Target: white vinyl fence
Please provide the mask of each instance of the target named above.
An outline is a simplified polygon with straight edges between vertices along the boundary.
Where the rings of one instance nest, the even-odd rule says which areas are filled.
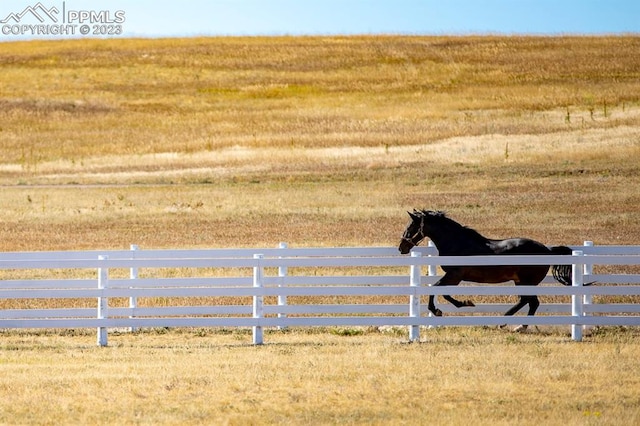
[[[409,255],[401,256],[395,247],[333,248],[287,248],[285,243],[271,249],[139,250],[104,251],[0,253],[0,328],[97,328],[97,344],[107,346],[107,328],[174,327],[253,327],[253,344],[262,344],[264,327],[317,326],[407,326],[411,341],[419,339],[420,326],[539,325],[571,325],[573,340],[581,340],[583,327],[602,325],[640,326],[640,267],[640,246],[597,246],[587,242],[574,248],[573,256],[465,256],[464,265],[547,264],[572,264],[573,286],[561,286],[550,275],[537,287],[464,283],[456,287],[431,287],[439,279],[437,265],[460,265],[460,257],[439,257],[434,246],[418,247]],[[430,294],[460,296],[511,296],[511,304],[483,304],[457,310],[444,302],[438,304],[445,313],[443,317],[430,316],[424,304]],[[520,315],[505,318],[502,314],[522,295],[563,296],[567,303],[542,303],[535,317]],[[607,270],[630,270],[634,273],[593,273],[599,265],[608,265]],[[591,303],[596,295],[603,303]],[[597,282],[589,287],[582,285],[593,281]]]

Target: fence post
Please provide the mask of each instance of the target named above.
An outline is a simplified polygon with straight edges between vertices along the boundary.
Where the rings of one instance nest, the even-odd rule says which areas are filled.
[[[409,317],[413,318],[420,318],[420,297],[415,290],[410,295]],[[418,264],[412,264],[410,268],[410,286],[415,288],[421,286],[421,266]],[[409,339],[411,342],[418,341],[420,337],[419,324],[411,324],[409,330]],[[421,253],[416,251],[411,251],[411,257],[414,258],[421,257]]]
[[[583,294],[572,294],[572,315],[574,318],[572,325],[572,339],[575,341],[582,341],[582,322],[579,318],[583,316]],[[582,259],[584,252],[579,250],[574,250],[572,254],[574,258],[572,265],[572,287],[583,287],[583,265],[584,259]]]
[[[429,264],[428,267],[428,275],[431,276],[436,276],[437,274],[437,265],[433,264]],[[434,248],[436,247],[433,241],[429,240],[428,243],[428,247],[430,248]],[[432,256],[430,253],[429,256]]]
[[[279,293],[277,302],[278,306],[287,306],[287,296]],[[278,266],[278,277],[283,278],[287,276],[288,270],[287,266]],[[287,242],[279,242],[279,249],[287,249],[288,247]],[[287,317],[286,313],[278,312],[278,318],[283,319]],[[281,279],[277,287],[284,287],[284,279]],[[286,326],[278,326],[278,330],[282,330],[286,328]],[[282,258],[281,256],[278,258]]]
[[[253,286],[255,290],[255,293],[253,297],[253,318],[262,318],[264,311],[262,294],[258,294],[263,286],[263,269],[261,260],[265,256],[262,254],[254,254],[254,259],[256,259],[256,265],[253,269]],[[253,326],[253,345],[263,345],[263,331],[262,326],[258,325]]]
[[[428,267],[428,276],[432,277],[437,275],[437,265],[433,264],[429,264]],[[436,247],[433,241],[429,240],[428,243],[428,247],[433,249]],[[427,316],[431,317],[434,315],[429,311]],[[430,325],[429,324],[428,328],[433,328],[436,326]],[[431,253],[427,256],[432,257]],[[433,285],[430,282],[429,286]]]
[[[97,308],[97,319],[100,320],[107,318],[108,298],[100,295],[97,300],[98,303]],[[98,270],[98,289],[103,290],[108,288],[108,268],[103,267],[101,266]],[[108,345],[107,337],[107,328],[103,326],[99,326],[97,329],[97,344],[103,347]],[[107,260],[108,256],[101,255],[97,258],[102,261]],[[99,321],[100,324],[103,321]]]
[[[133,312],[137,306],[137,296],[129,296],[129,307]],[[130,267],[130,280],[138,280],[138,267]],[[138,245],[133,244],[130,246],[131,254],[131,258],[134,259],[135,257],[135,252],[139,249]],[[138,327],[131,326],[129,328],[130,332],[134,332],[138,330]],[[135,315],[130,315],[129,318],[135,318]],[[129,286],[130,290],[133,287]]]
[[[588,276],[593,274],[593,265],[589,263],[585,263],[583,273]],[[583,298],[583,303],[586,305],[592,305],[592,294],[585,294]],[[593,241],[584,241],[583,245],[586,247],[593,247]],[[592,326],[584,325],[582,330],[588,330]],[[583,315],[588,315],[588,312],[586,313],[583,312]],[[584,275],[583,278],[584,280]]]

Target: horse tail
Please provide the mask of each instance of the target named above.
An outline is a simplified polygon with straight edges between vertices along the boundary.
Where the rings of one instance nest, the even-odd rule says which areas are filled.
[[[572,286],[572,265],[552,265],[552,273],[555,280],[566,286]],[[552,254],[567,255],[572,255],[572,249],[568,247],[564,246],[555,246],[550,248]]]

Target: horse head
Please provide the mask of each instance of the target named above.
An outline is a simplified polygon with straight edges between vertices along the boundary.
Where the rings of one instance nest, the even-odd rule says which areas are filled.
[[[403,234],[398,248],[401,254],[405,254],[409,253],[411,249],[422,241],[425,237],[423,232],[424,222],[424,214],[415,210],[413,212],[407,212],[410,218],[410,220]]]
[[[407,212],[411,219],[406,228],[401,238],[400,244],[398,248],[401,254],[407,254],[415,246],[419,244],[427,237],[431,237],[432,229],[442,220],[438,221],[438,219],[446,218],[444,212],[438,211],[432,211],[426,210],[418,211],[414,209],[413,212]]]

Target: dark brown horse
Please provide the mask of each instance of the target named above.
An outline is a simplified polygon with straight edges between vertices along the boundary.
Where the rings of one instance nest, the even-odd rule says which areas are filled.
[[[399,250],[404,255],[426,238],[431,239],[442,256],[503,255],[547,255],[551,254],[570,255],[573,251],[567,246],[558,246],[549,248],[540,242],[524,238],[516,238],[501,240],[488,239],[472,229],[461,225],[446,216],[442,211],[419,210],[409,214],[411,219],[401,239]],[[536,286],[543,280],[549,269],[549,265],[507,265],[503,266],[443,266],[445,274],[434,286],[456,286],[463,280],[482,283],[499,283],[513,280],[516,285]],[[529,308],[528,315],[534,315],[540,303],[538,296],[520,296],[519,302],[504,314],[512,315],[528,304]],[[559,282],[565,285],[571,285],[571,265],[566,265],[553,266],[553,276]],[[470,300],[459,301],[447,295],[443,297],[458,308],[464,306],[475,306]],[[435,316],[441,316],[443,312],[435,307],[434,296],[430,294],[428,308]],[[518,329],[526,329],[526,325]]]

